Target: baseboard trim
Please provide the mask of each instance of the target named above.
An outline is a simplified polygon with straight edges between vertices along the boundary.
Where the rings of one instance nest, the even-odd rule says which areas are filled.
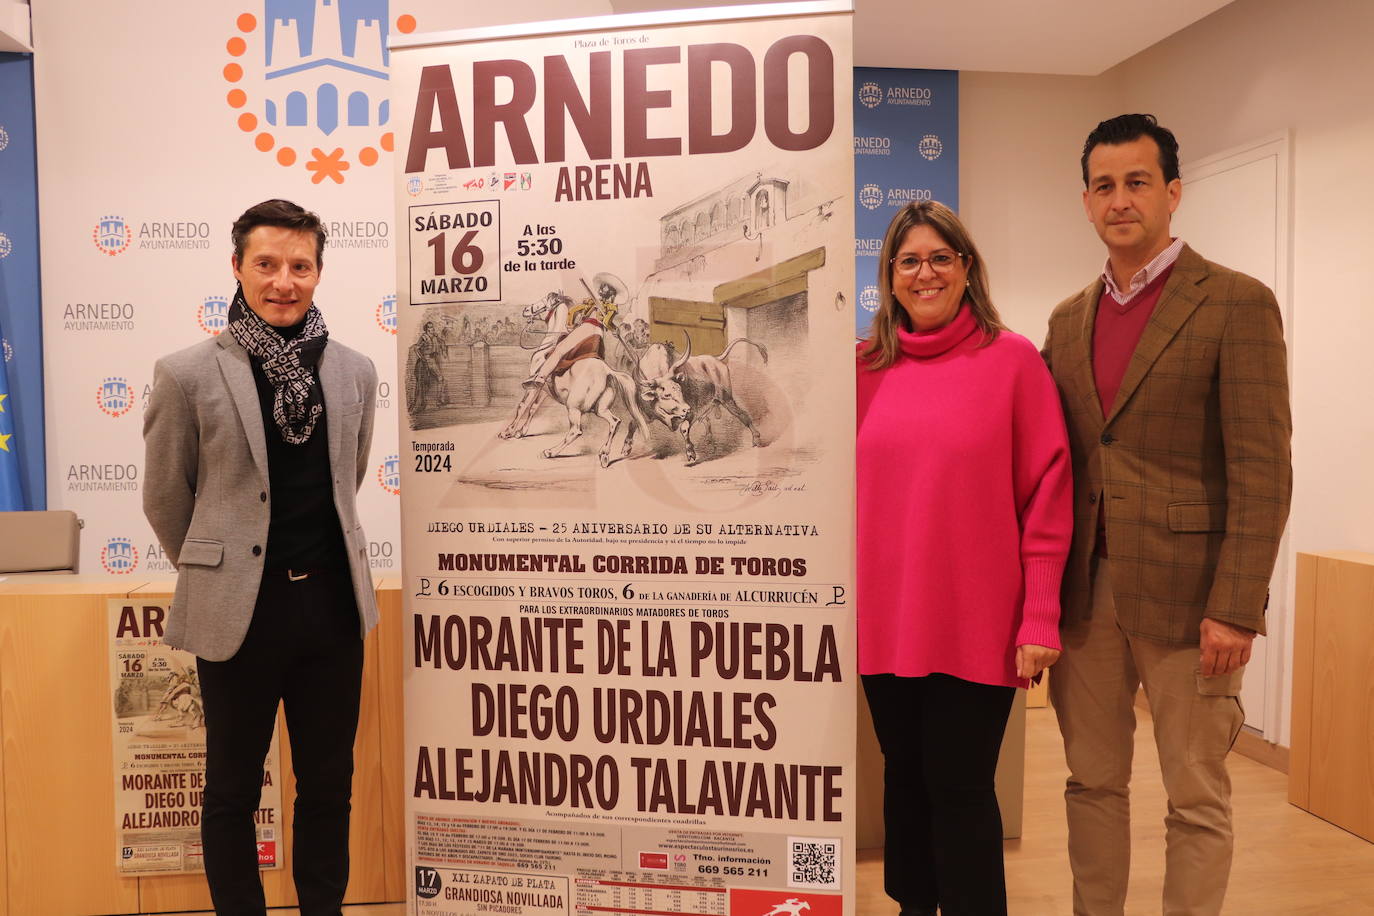
[[[1247,728],[1243,728],[1234,746],[1233,751],[1256,762],[1285,774],[1289,774],[1290,749],[1281,745],[1270,743],[1259,734]]]

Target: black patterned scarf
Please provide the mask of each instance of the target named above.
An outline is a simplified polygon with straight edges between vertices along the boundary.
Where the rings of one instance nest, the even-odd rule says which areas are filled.
[[[247,304],[240,284],[236,291],[228,316],[228,330],[239,344],[257,361],[274,390],[272,414],[283,438],[288,444],[301,445],[307,443],[323,410],[323,403],[317,369],[328,338],[328,331],[318,308],[312,303],[305,314],[304,326],[297,335],[288,339],[254,312]]]

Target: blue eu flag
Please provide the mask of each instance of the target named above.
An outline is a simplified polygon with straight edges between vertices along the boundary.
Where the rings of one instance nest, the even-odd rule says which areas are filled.
[[[26,508],[21,483],[18,446],[14,431],[14,403],[10,397],[6,369],[2,354],[0,354],[0,511],[17,511]]]

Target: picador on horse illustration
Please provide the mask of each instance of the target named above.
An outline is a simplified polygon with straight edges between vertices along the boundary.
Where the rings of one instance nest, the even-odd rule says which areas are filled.
[[[593,279],[595,293],[588,287],[588,297],[579,304],[560,292],[551,292],[522,312],[527,321],[543,320],[548,330],[530,359],[531,375],[521,384],[525,391],[509,425],[498,435],[502,438],[523,438],[533,416],[548,395],[565,406],[570,428],[561,443],[543,451],[545,458],[560,457],[582,434],[583,414],[593,413],[608,423],[609,429],[598,455],[603,468],[611,463],[610,445],[622,421],[611,409],[618,400],[629,412],[630,422],[618,457],[623,459],[631,453],[635,432],[647,430],[647,422],[637,406],[634,380],[626,373],[613,369],[605,360],[607,331],[614,333],[619,299],[628,295],[625,285],[613,275],[599,272]]]

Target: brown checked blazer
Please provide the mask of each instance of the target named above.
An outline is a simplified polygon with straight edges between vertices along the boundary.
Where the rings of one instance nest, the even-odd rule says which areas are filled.
[[[1063,582],[1061,626],[1090,616],[1093,557],[1099,508],[1104,512],[1113,589],[1120,625],[1129,633],[1174,644],[1198,644],[1203,616],[1263,632],[1268,584],[1289,509],[1291,490],[1291,420],[1281,315],[1272,292],[1255,279],[1209,262],[1185,245],[1127,368],[1115,403],[1105,419],[1095,385],[1091,359],[1093,331],[1103,284],[1101,278],[1054,308],[1043,353],[1062,395],[1073,459],[1075,531]]]

